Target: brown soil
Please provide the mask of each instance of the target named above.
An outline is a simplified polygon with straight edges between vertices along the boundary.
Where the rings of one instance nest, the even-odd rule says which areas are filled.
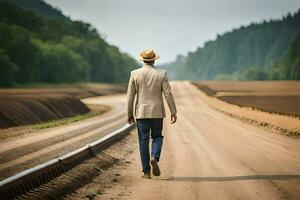
[[[299,95],[300,89],[300,81],[199,81],[200,85],[205,85],[211,89],[216,92],[254,92],[269,93],[271,92],[277,94],[287,93],[290,94],[297,92]]]
[[[28,132],[25,134],[15,134],[14,128],[11,128],[11,135],[19,135],[16,137],[9,137],[0,141],[0,180],[16,174],[22,171],[70,152],[96,140],[122,127],[126,122],[124,106],[125,104],[125,97],[122,93],[121,95],[112,95],[88,98],[86,99],[82,99],[85,103],[94,105],[91,107],[95,107],[98,105],[104,105],[112,108],[104,114],[69,124],[65,126],[60,126],[48,129],[39,129],[32,132]]]
[[[300,81],[258,81],[238,82],[230,81],[226,82],[222,81],[201,81],[195,83],[198,87],[200,89],[208,95],[210,96],[214,96],[229,103],[234,104],[245,107],[250,107],[269,112],[287,115],[296,116],[300,116],[300,108],[299,104],[300,100]]]
[[[40,95],[36,96],[26,95],[19,95],[21,96],[7,97],[1,97],[0,102],[0,128],[6,128],[15,126],[31,124],[43,122],[51,120],[55,120],[67,117],[76,116],[74,115],[83,114],[89,112],[88,107],[78,99],[69,96],[57,95]]]
[[[126,85],[116,84],[93,83],[86,83],[84,84],[75,84],[57,85],[41,86],[30,88],[18,88],[6,89],[0,88],[0,97],[4,96],[29,95],[36,95],[47,94],[45,95],[53,94],[57,95],[58,94],[64,95],[68,95],[79,99],[94,96],[98,96],[122,93],[126,92]]]
[[[77,190],[68,196],[68,199],[93,199],[148,200],[158,199],[163,200],[177,200],[220,199],[224,200],[241,199],[253,200],[260,199],[288,199],[292,200],[300,199],[300,149],[299,140],[270,132],[242,122],[217,111],[209,106],[206,97],[194,86],[187,82],[172,82],[172,88],[178,110],[178,121],[174,124],[170,124],[170,116],[168,112],[164,127],[164,144],[161,159],[159,163],[162,174],[158,177],[152,176],[151,180],[142,179],[141,167],[137,142],[137,135],[132,145],[135,149],[132,154],[127,155],[125,159],[129,162],[108,172],[107,182],[103,183],[105,177],[96,177],[93,181]],[[216,99],[223,103],[223,107],[228,108],[226,102]],[[106,183],[111,179],[116,184]],[[118,175],[113,177],[108,176],[112,174]]]
[[[87,106],[90,110],[90,112],[86,115],[82,115],[82,119],[81,117],[76,118],[66,118],[55,121],[45,122],[40,124],[26,125],[22,126],[18,126],[7,128],[1,129],[0,140],[0,142],[3,142],[7,140],[10,140],[17,137],[23,136],[27,134],[34,133],[40,131],[46,131],[52,128],[63,126],[80,121],[95,117],[101,115],[102,115],[111,110],[111,107],[103,105],[87,105]],[[78,116],[77,114],[75,117]]]
[[[299,127],[299,119],[283,116],[287,119],[280,118],[275,114],[257,112],[250,109],[245,109],[206,95],[188,82],[173,82],[172,87],[178,110],[178,121],[174,124],[170,124],[170,116],[168,112],[164,124],[164,144],[161,159],[159,163],[162,173],[161,177],[154,177],[150,180],[139,178],[142,174],[137,141],[137,134],[136,130],[128,138],[133,137],[124,145],[115,144],[114,150],[110,150],[96,158],[90,160],[64,175],[34,191],[24,198],[31,199],[106,199],[151,200],[155,199],[174,200],[220,199],[224,200],[241,199],[300,199],[300,140],[282,135],[273,133],[242,122],[210,108],[214,106],[244,116],[251,117],[259,121],[270,120],[277,120],[278,125]],[[33,137],[22,138],[10,144],[1,144],[0,148],[7,150],[22,146],[37,140],[49,141],[50,136],[61,135],[62,130],[54,131]],[[83,102],[104,104],[108,103],[119,105],[112,108],[114,113],[125,112],[125,96],[105,97],[99,98],[89,98]],[[45,149],[43,157],[49,155]],[[62,143],[60,147],[66,147],[66,143]],[[113,167],[111,163],[120,164]],[[123,104],[117,104],[122,99]],[[82,121],[78,124],[82,128]],[[82,136],[77,141],[82,141]]]
[[[265,111],[273,113],[277,113],[282,114],[294,116],[300,116],[300,105],[299,107],[300,99],[300,95],[298,96],[250,96],[247,95],[243,96],[222,96],[218,98],[220,99],[230,103],[245,107],[252,107]]]
[[[220,99],[221,94],[218,97],[217,92],[214,96],[209,95],[206,91],[202,90],[203,82],[194,84],[199,90],[199,94],[203,100],[210,106],[215,109],[228,115],[238,119],[244,122],[246,122],[273,132],[279,133],[290,136],[299,137],[300,135],[300,120],[298,116],[297,117],[288,115],[284,115],[276,113],[261,111],[265,109],[256,109],[253,105],[249,106],[240,106],[235,104],[229,103]],[[292,105],[288,102],[284,102],[286,103],[277,108],[287,109],[294,108],[297,110],[300,108],[296,108],[299,104]],[[271,102],[269,102],[268,108],[277,106],[279,105],[274,103],[276,99],[273,98]],[[258,104],[260,96],[256,95],[257,98],[252,98],[252,100]],[[292,88],[296,86],[292,86],[291,88],[284,90],[288,93],[291,93]],[[235,96],[236,99],[241,99],[238,97],[243,97],[244,93],[240,94]],[[272,84],[270,82],[266,82],[266,84],[270,89]],[[238,88],[231,82],[229,82],[233,88]],[[246,99],[246,102],[250,103],[251,97],[250,99]],[[215,84],[215,82],[208,82],[211,84]],[[262,93],[261,98],[265,97]],[[280,98],[280,94],[279,92],[278,98]],[[246,82],[245,84],[251,84]],[[255,85],[257,88],[257,82]],[[274,87],[273,90],[277,90]],[[290,95],[289,97],[294,97]],[[262,102],[266,103],[265,101]]]
[[[60,119],[86,113],[90,111],[88,107],[78,99],[84,97],[104,95],[112,94],[122,92],[124,91],[124,86],[120,85],[106,84],[94,84],[90,83],[90,84],[60,86],[56,88],[34,88],[0,89],[0,133],[3,128],[12,127],[37,123]]]
[[[131,133],[121,141],[113,145],[109,148],[98,154],[93,158],[90,159],[75,167],[68,172],[45,184],[24,196],[18,199],[28,199],[32,200],[37,199],[75,199],[75,195],[80,197],[77,199],[93,199],[104,192],[108,188],[118,183],[121,179],[120,174],[116,173],[116,171],[126,167],[130,162],[127,157],[137,146],[135,141],[136,137]],[[95,185],[96,183],[97,187],[89,187]],[[83,188],[85,192],[82,192]]]

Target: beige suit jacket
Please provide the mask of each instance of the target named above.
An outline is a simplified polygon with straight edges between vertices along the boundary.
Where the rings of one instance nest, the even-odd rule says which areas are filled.
[[[167,103],[170,110],[171,114],[177,113],[175,102],[173,97],[167,76],[166,70],[156,68],[152,65],[146,64],[144,66],[138,69],[132,71],[131,74],[128,86],[127,97],[127,110],[128,116],[134,116],[134,113],[137,119],[142,118],[161,118],[165,117],[165,111],[162,94],[164,94]],[[136,100],[134,99],[136,95]]]

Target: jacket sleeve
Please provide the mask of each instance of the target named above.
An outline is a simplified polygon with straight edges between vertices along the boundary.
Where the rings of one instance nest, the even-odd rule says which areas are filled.
[[[171,86],[170,85],[167,77],[167,73],[165,71],[162,83],[162,90],[166,100],[171,113],[172,114],[178,113],[177,112],[177,111],[173,95],[171,90]]]
[[[131,73],[128,85],[127,94],[127,116],[133,116],[133,113],[134,101],[136,93],[136,89],[135,84],[133,78],[133,74],[131,71]]]

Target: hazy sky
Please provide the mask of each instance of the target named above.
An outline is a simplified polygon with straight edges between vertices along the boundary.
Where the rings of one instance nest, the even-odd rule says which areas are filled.
[[[144,49],[155,49],[160,53],[161,57],[159,63],[167,62],[175,59],[178,54],[185,54],[189,51],[194,51],[198,46],[202,46],[204,42],[215,38],[218,33],[220,34],[242,25],[246,25],[252,22],[262,21],[264,19],[279,18],[289,12],[294,12],[300,8],[300,0],[146,0],[46,0],[50,4],[61,9],[65,15],[69,16],[73,19],[79,19],[90,23],[97,28],[98,31],[105,36],[108,42],[117,46],[123,51],[128,53],[136,58],[138,53]]]

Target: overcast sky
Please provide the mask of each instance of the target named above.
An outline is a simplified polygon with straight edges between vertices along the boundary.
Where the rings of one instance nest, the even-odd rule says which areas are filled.
[[[300,0],[146,0],[45,0],[50,4],[61,9],[65,15],[69,16],[73,19],[79,19],[90,23],[97,28],[98,31],[105,36],[108,42],[117,46],[123,51],[128,53],[136,58],[138,53],[144,49],[155,49],[160,53],[161,57],[159,64],[174,60],[178,54],[186,55],[188,51],[194,51],[198,46],[202,46],[204,42],[215,38],[217,34],[221,34],[234,28],[254,22],[262,21],[264,19],[279,18],[289,12],[294,12],[300,8]]]

